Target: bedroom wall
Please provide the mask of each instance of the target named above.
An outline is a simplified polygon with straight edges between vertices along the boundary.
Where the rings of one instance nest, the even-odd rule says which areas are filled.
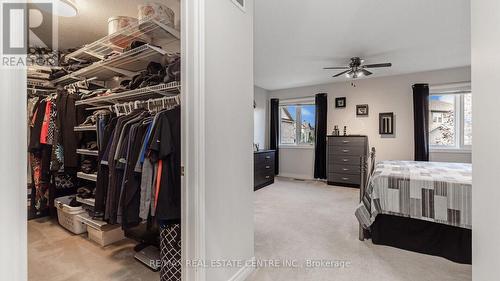
[[[269,146],[268,138],[269,124],[268,111],[269,113],[269,95],[268,91],[260,87],[254,86],[254,101],[256,106],[254,109],[254,143],[259,144],[259,149],[267,149]]]
[[[472,87],[474,92],[473,101],[473,136],[474,140],[472,205],[473,229],[472,280],[479,281],[499,280],[500,274],[500,268],[498,258],[500,251],[500,243],[498,243],[498,233],[500,233],[500,218],[497,205],[500,197],[500,191],[498,181],[498,175],[500,171],[500,151],[498,147],[500,140],[500,135],[497,112],[500,105],[500,96],[498,90],[498,79],[500,71],[500,20],[500,2],[496,0],[474,0],[471,7],[472,14]]]
[[[278,98],[282,99],[313,96],[318,93],[328,93],[328,133],[330,134],[336,124],[341,130],[346,124],[348,134],[363,134],[369,136],[369,145],[377,148],[377,160],[413,160],[414,156],[413,125],[413,115],[412,84],[419,83],[442,84],[457,82],[470,81],[470,67],[462,67],[458,68],[386,77],[371,78],[354,81],[355,87],[349,82],[343,82],[272,91],[269,92],[270,98]],[[280,149],[280,174],[285,176],[310,179],[313,177],[314,149],[307,149],[293,148],[293,149]],[[378,115],[382,112],[395,112],[395,136],[383,137],[378,134]],[[440,154],[431,154],[431,161],[470,162],[471,155],[462,153]],[[356,117],[355,109],[357,104],[369,104],[369,117]],[[335,109],[335,97],[347,97],[347,107],[343,109]]]
[[[246,11],[244,12],[231,1],[213,1],[204,1],[205,55],[205,151],[205,248],[199,251],[205,251],[205,260],[209,265],[211,261],[232,260],[247,261],[254,259],[254,215],[253,202],[254,198],[253,187],[253,169],[253,90],[253,1],[245,1]],[[245,262],[243,269],[236,266],[212,267],[206,269],[206,277],[199,280],[213,281],[242,280],[251,269]]]

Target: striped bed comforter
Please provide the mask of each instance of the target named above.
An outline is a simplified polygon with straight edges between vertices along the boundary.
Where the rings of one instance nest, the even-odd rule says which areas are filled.
[[[361,203],[356,210],[355,214],[358,220],[364,228],[369,228],[378,214],[386,214],[407,217],[429,221],[465,228],[472,229],[472,211],[471,207],[472,181],[472,164],[427,162],[403,161],[382,161],[377,164]]]

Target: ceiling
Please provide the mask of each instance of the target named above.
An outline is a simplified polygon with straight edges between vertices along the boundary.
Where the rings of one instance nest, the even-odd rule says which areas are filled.
[[[75,0],[78,10],[78,15],[75,17],[58,17],[59,27],[58,33],[59,35],[59,49],[75,48],[85,44],[90,43],[107,35],[108,29],[108,18],[115,16],[125,16],[138,17],[138,5],[152,1],[142,0]],[[178,22],[178,18],[180,7],[180,0],[165,0],[160,2],[165,4],[174,10],[176,17],[176,22]]]
[[[348,65],[350,57],[358,56],[364,59],[366,64],[386,62],[393,62],[393,67],[386,69],[374,69],[372,77],[393,75],[457,67],[469,65],[471,60],[470,35],[470,0],[385,0],[381,1],[365,0],[271,0],[255,0],[254,38],[255,68],[255,85],[270,90],[280,89],[349,80],[344,76],[336,78],[331,77],[341,71],[321,69],[327,66]]]

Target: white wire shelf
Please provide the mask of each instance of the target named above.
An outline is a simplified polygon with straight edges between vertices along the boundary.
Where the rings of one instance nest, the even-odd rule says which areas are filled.
[[[139,47],[118,55],[113,56],[105,60],[98,62],[74,72],[52,81],[53,85],[67,85],[88,79],[92,79],[104,81],[112,78],[116,76],[121,76],[132,77],[145,69],[150,62],[155,62],[160,63],[167,52],[163,49],[152,45],[144,45]]]
[[[118,93],[111,94],[106,96],[95,97],[82,100],[76,101],[76,105],[106,106],[118,103],[131,101],[140,99],[142,100],[156,98],[166,96],[170,96],[177,95],[181,88],[180,82],[172,82],[170,83],[157,85]]]
[[[77,172],[77,177],[83,179],[90,181],[96,182],[97,180],[97,174],[89,174],[81,172]]]
[[[96,150],[81,149],[77,149],[77,154],[91,156],[98,156],[99,154],[97,153],[100,153]]]
[[[27,86],[35,87],[48,88],[52,88],[51,85],[50,81],[46,80],[38,79],[28,78],[27,81]]]
[[[76,132],[91,131],[96,131],[97,129],[97,127],[95,126],[76,126],[78,127],[74,127],[74,131]]]
[[[138,40],[150,43],[153,42],[157,45],[163,46],[166,51],[170,53],[176,53],[180,52],[180,32],[174,28],[166,24],[164,21],[151,17],[142,20],[135,24],[92,43],[88,44],[76,51],[66,56],[66,60],[71,59],[79,61],[90,61],[103,60],[106,56],[116,52],[122,53],[125,48],[129,46],[132,41]]]

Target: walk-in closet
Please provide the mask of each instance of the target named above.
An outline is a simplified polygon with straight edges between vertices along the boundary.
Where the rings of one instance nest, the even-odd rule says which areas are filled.
[[[40,281],[73,280],[181,280],[181,93],[181,57],[180,0],[156,1],[127,0],[123,1],[78,0],[74,1],[58,1],[60,6],[50,12],[35,3],[30,4],[30,21],[51,17],[57,20],[57,46],[32,46],[29,51],[27,106],[28,192],[28,279]]]

